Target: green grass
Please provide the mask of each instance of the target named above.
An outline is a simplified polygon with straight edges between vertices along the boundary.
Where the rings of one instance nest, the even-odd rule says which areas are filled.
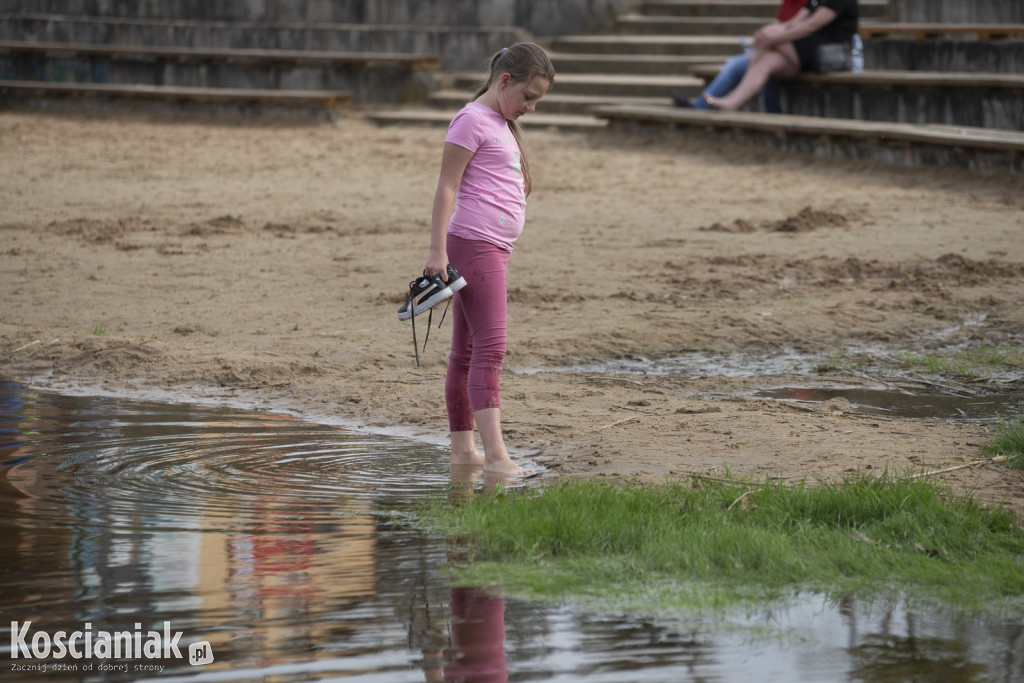
[[[834,351],[830,353],[828,358],[819,363],[816,369],[817,372],[831,372],[847,370],[856,370],[861,363],[857,360],[846,351]]]
[[[1024,412],[1001,421],[998,432],[984,447],[984,452],[993,456],[1008,456],[1007,465],[1019,469],[1024,469]]]
[[[107,327],[103,324],[99,324],[92,328],[91,333],[95,336],[106,336],[109,332]]]
[[[902,596],[922,602],[976,611],[1024,608],[1024,533],[1008,510],[983,508],[970,500],[953,500],[949,492],[920,481],[860,478],[822,486],[695,482],[649,486],[570,481],[542,489],[516,490],[471,498],[456,504],[436,499],[420,513],[424,523],[464,549],[467,561],[455,569],[462,580],[479,585],[500,585],[509,593],[533,598],[595,601],[618,608],[671,611],[736,606],[786,599],[805,591],[883,599]]]
[[[1001,371],[1018,370],[1024,366],[1024,347],[1005,345],[986,345],[959,351],[950,355],[922,354],[903,352],[897,354],[897,358],[909,367],[922,369],[930,373],[955,375],[971,378],[982,378]]]

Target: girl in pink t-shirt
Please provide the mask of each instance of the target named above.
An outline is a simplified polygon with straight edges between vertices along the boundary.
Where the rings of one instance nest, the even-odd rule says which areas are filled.
[[[476,95],[452,120],[445,142],[439,180],[433,204],[429,256],[423,273],[428,276],[438,274],[447,282],[447,266],[451,263],[468,284],[454,295],[452,342],[444,391],[451,435],[451,463],[455,465],[482,465],[485,470],[517,475],[524,472],[509,456],[501,432],[499,379],[506,347],[507,266],[513,246],[524,225],[525,200],[532,188],[529,166],[523,152],[518,118],[533,111],[554,80],[554,69],[543,49],[531,43],[517,43],[493,55],[488,80]],[[474,422],[480,433],[484,454],[479,453],[474,440]]]

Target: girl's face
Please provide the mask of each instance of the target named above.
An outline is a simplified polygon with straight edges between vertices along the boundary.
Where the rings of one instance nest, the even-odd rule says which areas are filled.
[[[545,95],[551,83],[542,76],[536,76],[528,82],[517,82],[512,80],[511,74],[506,73],[501,76],[499,81],[498,100],[501,113],[505,119],[515,121],[522,115],[535,111],[537,102]]]

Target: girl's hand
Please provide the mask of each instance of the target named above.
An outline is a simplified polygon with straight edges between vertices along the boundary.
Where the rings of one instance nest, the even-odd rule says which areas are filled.
[[[428,276],[432,276],[436,274],[440,274],[443,280],[447,283],[447,267],[449,263],[446,252],[435,254],[431,252],[424,269],[424,274]]]
[[[767,48],[776,42],[779,36],[785,31],[785,27],[781,24],[770,24],[758,30],[754,36],[754,43],[755,47]]]

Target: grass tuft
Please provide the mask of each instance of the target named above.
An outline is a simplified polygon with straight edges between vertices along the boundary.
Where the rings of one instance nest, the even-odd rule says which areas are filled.
[[[1021,413],[1000,422],[999,432],[984,446],[984,452],[993,456],[1007,456],[1011,458],[1004,464],[1019,469],[1024,469],[1024,413]]]
[[[922,369],[929,373],[955,375],[973,379],[979,379],[989,377],[994,373],[1018,371],[1024,364],[1024,347],[1008,345],[986,345],[957,351],[952,354],[939,355],[904,352],[897,354],[897,358],[908,367]]]
[[[437,499],[422,513],[425,522],[465,548],[468,561],[457,570],[465,581],[498,584],[510,591],[532,597],[561,599],[582,596],[650,605],[702,607],[749,603],[811,590],[829,594],[883,597],[899,594],[970,609],[982,609],[1024,596],[1024,533],[1009,510],[983,508],[970,500],[954,500],[950,492],[917,480],[872,479],[865,477],[819,486],[771,484],[684,482],[650,486],[571,481],[542,489],[504,491],[454,504]]]

